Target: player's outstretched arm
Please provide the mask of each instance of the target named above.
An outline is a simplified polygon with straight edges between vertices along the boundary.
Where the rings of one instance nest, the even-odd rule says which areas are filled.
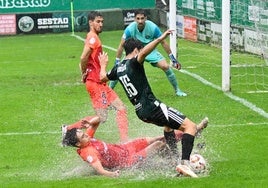
[[[125,42],[125,39],[122,38],[118,47],[116,54],[116,59],[119,60],[120,63],[121,56],[122,58],[123,50],[123,46]]]
[[[99,126],[100,122],[100,117],[96,115],[88,117],[87,117],[83,119],[82,119],[81,123],[82,127],[87,128],[90,126],[95,127]]]
[[[90,165],[96,170],[98,174],[109,177],[119,177],[120,173],[120,171],[119,170],[113,171],[109,171],[103,168],[103,167],[100,161],[96,161]]]

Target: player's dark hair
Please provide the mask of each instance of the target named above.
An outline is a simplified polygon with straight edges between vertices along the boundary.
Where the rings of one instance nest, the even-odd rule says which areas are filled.
[[[89,20],[93,21],[96,17],[101,16],[99,17],[103,17],[101,13],[97,11],[90,11],[88,15],[88,20]]]
[[[63,141],[64,144],[68,146],[72,146],[77,147],[77,145],[76,145],[78,141],[77,134],[76,136],[77,130],[77,128],[72,128],[74,129],[67,130],[65,137]]]
[[[143,46],[142,42],[138,40],[133,38],[128,38],[130,39],[127,39],[124,43],[123,47],[125,51],[126,56],[127,55],[131,53],[136,48],[139,50],[143,48]]]
[[[135,13],[135,17],[139,14],[141,14],[145,16],[146,18],[147,14],[146,16],[146,11],[143,9],[137,9],[136,11],[135,9],[134,15]]]

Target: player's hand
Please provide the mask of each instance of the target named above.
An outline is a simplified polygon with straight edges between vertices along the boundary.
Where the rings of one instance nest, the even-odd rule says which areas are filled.
[[[86,83],[87,76],[87,72],[82,74],[81,82]]]
[[[160,36],[163,37],[162,40],[166,38],[167,36],[172,35],[172,34],[174,30],[169,29],[167,30]]]
[[[108,54],[106,52],[102,52],[98,57],[99,61],[101,65],[107,66],[108,62],[109,58],[108,60]]]
[[[81,82],[86,83],[87,75],[88,74],[83,73],[85,74],[82,74]]]
[[[119,177],[120,176],[120,172],[121,171],[117,170],[112,173],[114,173],[114,177]]]
[[[177,60],[172,53],[168,55],[170,56],[169,57],[172,62],[172,65],[175,69],[180,70],[181,68],[181,64],[180,64],[178,60],[177,62]]]
[[[82,119],[81,124],[81,126],[85,128],[89,128],[91,126],[90,122],[85,119]]]
[[[114,65],[118,65],[120,62],[120,58],[116,58],[114,64]]]
[[[172,62],[172,65],[175,69],[180,70],[181,68],[181,64],[178,62]]]

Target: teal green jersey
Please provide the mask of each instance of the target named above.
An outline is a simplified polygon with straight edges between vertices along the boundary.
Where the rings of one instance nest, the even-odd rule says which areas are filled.
[[[157,25],[151,21],[147,20],[145,22],[145,26],[143,30],[141,32],[139,31],[137,26],[137,22],[132,22],[124,31],[123,37],[122,38],[126,40],[130,38],[134,38],[139,40],[144,44],[142,45],[146,45],[155,39],[161,36],[162,33]]]
[[[142,42],[144,46],[146,45],[155,39],[161,36],[162,34],[161,30],[159,28],[156,24],[149,20],[146,20],[144,29],[141,31],[139,31],[137,26],[137,22],[132,22],[124,31],[124,33],[122,37],[125,41],[126,40],[130,38],[134,38],[137,39]],[[157,49],[154,49],[144,60],[150,63],[154,66],[156,66],[155,64],[164,59],[165,59],[160,52],[159,53]]]

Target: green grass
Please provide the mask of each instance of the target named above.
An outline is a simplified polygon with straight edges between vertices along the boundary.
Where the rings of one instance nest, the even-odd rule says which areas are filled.
[[[47,34],[43,35],[27,35],[4,37],[0,37],[0,93],[1,107],[0,120],[1,124],[0,139],[0,187],[143,187],[229,187],[265,187],[268,183],[267,151],[268,135],[268,119],[231,99],[222,92],[202,83],[189,75],[176,71],[176,75],[179,81],[181,89],[185,90],[189,95],[184,98],[175,97],[172,89],[161,70],[156,69],[147,64],[145,66],[152,88],[157,97],[167,104],[180,110],[196,123],[205,116],[210,117],[210,125],[204,132],[202,138],[195,142],[206,142],[206,148],[200,151],[209,162],[210,168],[208,176],[196,179],[184,178],[176,178],[172,176],[174,169],[164,172],[152,169],[142,170],[124,169],[120,178],[114,179],[99,176],[95,176],[91,168],[80,159],[73,148],[64,148],[60,147],[61,132],[60,125],[66,123],[72,123],[89,114],[93,114],[90,101],[84,85],[80,83],[80,75],[78,65],[80,56],[84,43],[69,34]],[[185,70],[199,75],[217,86],[221,86],[221,59],[220,50],[203,44],[198,44],[179,39],[179,46],[180,59]],[[162,128],[141,122],[136,116],[120,85],[115,89],[128,108],[129,126],[130,137],[153,136],[162,134]],[[119,138],[114,119],[115,113],[110,111],[108,122],[100,126],[96,136],[109,142],[117,142]],[[247,100],[268,112],[267,94],[263,93],[255,94],[246,94],[240,86],[235,89],[234,94]],[[103,44],[114,48],[118,46],[122,31],[103,32],[101,36]],[[115,55],[113,50],[103,49],[109,53],[109,58],[112,66]],[[257,57],[243,54],[244,61],[249,58],[259,62]],[[85,33],[76,33],[84,38]]]

